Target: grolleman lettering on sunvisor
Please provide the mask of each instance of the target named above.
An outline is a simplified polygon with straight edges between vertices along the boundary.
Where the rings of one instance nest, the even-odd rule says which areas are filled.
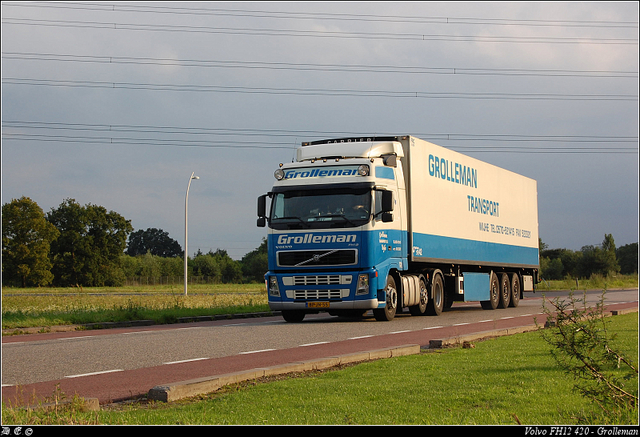
[[[335,243],[352,243],[356,242],[357,234],[318,234],[309,233],[305,234],[290,235],[286,234],[279,235],[276,243],[280,245],[301,244],[312,244]]]

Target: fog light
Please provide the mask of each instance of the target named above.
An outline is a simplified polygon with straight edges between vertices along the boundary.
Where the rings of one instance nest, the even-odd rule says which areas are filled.
[[[369,275],[367,274],[359,274],[358,279],[356,291],[356,295],[365,295],[369,294]]]

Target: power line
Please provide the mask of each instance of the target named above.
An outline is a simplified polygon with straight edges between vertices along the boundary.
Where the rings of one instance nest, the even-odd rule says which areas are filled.
[[[184,25],[121,23],[91,21],[26,19],[7,17],[3,17],[2,22],[6,24],[40,26],[103,29],[141,31],[181,32],[218,34],[228,34],[258,36],[281,36],[356,39],[385,40],[442,41],[467,42],[518,43],[575,44],[608,44],[637,45],[639,40],[632,38],[603,38],[581,37],[517,36],[457,35],[433,34],[377,32],[379,33],[280,29],[252,28],[238,28]]]
[[[256,141],[251,144],[246,141],[213,141],[187,142],[168,139],[158,139],[140,138],[82,137],[43,135],[3,133],[3,141],[53,142],[91,144],[106,144],[115,146],[122,145],[148,146],[183,147],[237,149],[235,150],[258,149],[264,150],[271,149],[282,149],[291,150],[293,146],[284,144],[268,144]],[[464,146],[448,145],[450,149],[465,153],[523,153],[570,154],[638,154],[638,147],[587,147],[583,146],[571,147],[528,147]]]
[[[214,68],[241,68],[256,69],[349,72],[419,74],[470,75],[528,76],[596,77],[609,78],[621,77],[626,78],[638,78],[638,72],[628,71],[549,69],[520,69],[440,67],[403,66],[383,65],[341,64],[323,64],[224,60],[205,60],[138,57],[103,56],[43,53],[3,52],[3,59],[89,63],[151,65]]]
[[[102,124],[53,122],[13,120],[3,120],[3,128],[8,129],[63,130],[75,132],[100,132],[151,133],[164,134],[231,136],[239,135],[244,136],[289,137],[319,136],[324,137],[357,137],[363,134],[359,132],[331,131],[299,130],[240,128],[189,127],[158,125]],[[434,138],[441,140],[460,141],[476,141],[559,142],[638,143],[638,136],[582,135],[539,135],[505,134],[455,133],[430,133],[416,133],[415,136]],[[393,133],[381,133],[380,136],[393,136]]]
[[[255,140],[247,139],[248,135],[260,135],[265,138],[274,137],[301,137],[330,138],[344,135],[351,136],[358,134],[341,132],[295,131],[267,129],[184,128],[173,126],[110,125],[15,121],[5,121],[3,127],[3,140],[42,142],[121,145],[182,147],[245,149],[291,149],[294,145],[276,141]],[[449,148],[462,152],[485,153],[609,154],[638,154],[637,137],[618,136],[522,135],[498,134],[462,134],[416,133],[415,135],[435,141],[454,142]],[[529,145],[525,146],[483,145],[467,146],[456,144],[462,141],[492,142],[581,143],[575,146],[562,145],[554,146]],[[118,132],[147,134],[151,132],[164,135],[171,134],[179,134],[187,137],[158,138],[121,136],[110,135]],[[588,143],[605,144],[634,143],[634,147],[586,145]],[[45,133],[25,133],[19,131],[26,129],[44,129]],[[50,129],[70,131],[70,134],[53,134],[45,131]],[[96,136],[78,135],[75,132],[90,132],[109,135]],[[215,139],[201,139],[203,134],[211,135]],[[195,133],[199,139],[187,138]],[[243,139],[224,138],[239,136]]]
[[[612,94],[564,94],[542,93],[507,93],[485,92],[440,92],[339,89],[285,88],[230,86],[205,85],[189,84],[159,84],[124,82],[95,81],[59,80],[24,78],[7,77],[2,79],[3,84],[57,87],[88,88],[140,90],[191,92],[241,93],[254,94],[292,95],[309,96],[356,97],[418,98],[426,99],[454,99],[535,100],[559,100],[568,101],[572,100],[585,101],[634,101],[638,100],[638,95]]]
[[[434,16],[410,16],[343,13],[278,11],[214,8],[191,8],[170,6],[117,4],[68,2],[53,2],[9,3],[5,2],[5,5],[23,7],[40,7],[113,12],[128,12],[190,15],[237,16],[259,18],[333,20],[371,22],[383,22],[425,24],[471,24],[513,26],[576,27],[602,27],[625,28],[638,28],[638,22],[630,21],[584,20],[550,20],[464,17]]]

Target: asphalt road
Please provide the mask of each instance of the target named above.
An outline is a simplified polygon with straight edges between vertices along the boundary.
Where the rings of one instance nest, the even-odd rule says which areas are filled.
[[[546,319],[542,312],[542,294],[548,297],[567,296],[566,292],[527,293],[518,308],[482,310],[479,303],[458,303],[438,317],[417,317],[400,313],[392,322],[377,322],[371,317],[357,320],[332,317],[324,313],[307,317],[299,324],[286,323],[281,317],[274,317],[89,331],[26,335],[2,338],[2,388],[3,402],[28,403],[32,394],[39,398],[51,396],[57,388],[70,397],[74,392],[81,396],[98,398],[101,404],[144,394],[157,385],[303,360],[409,344],[429,345],[429,341],[458,335],[533,324],[535,318],[542,325]],[[605,303],[609,309],[638,308],[638,290],[608,290]],[[589,304],[600,300],[600,290],[587,293]]]

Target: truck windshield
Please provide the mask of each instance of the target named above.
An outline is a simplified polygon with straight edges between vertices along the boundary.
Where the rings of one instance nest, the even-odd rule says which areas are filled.
[[[271,208],[270,226],[275,229],[329,228],[357,227],[367,223],[371,217],[371,188],[331,188],[333,189],[295,190],[274,193]]]

